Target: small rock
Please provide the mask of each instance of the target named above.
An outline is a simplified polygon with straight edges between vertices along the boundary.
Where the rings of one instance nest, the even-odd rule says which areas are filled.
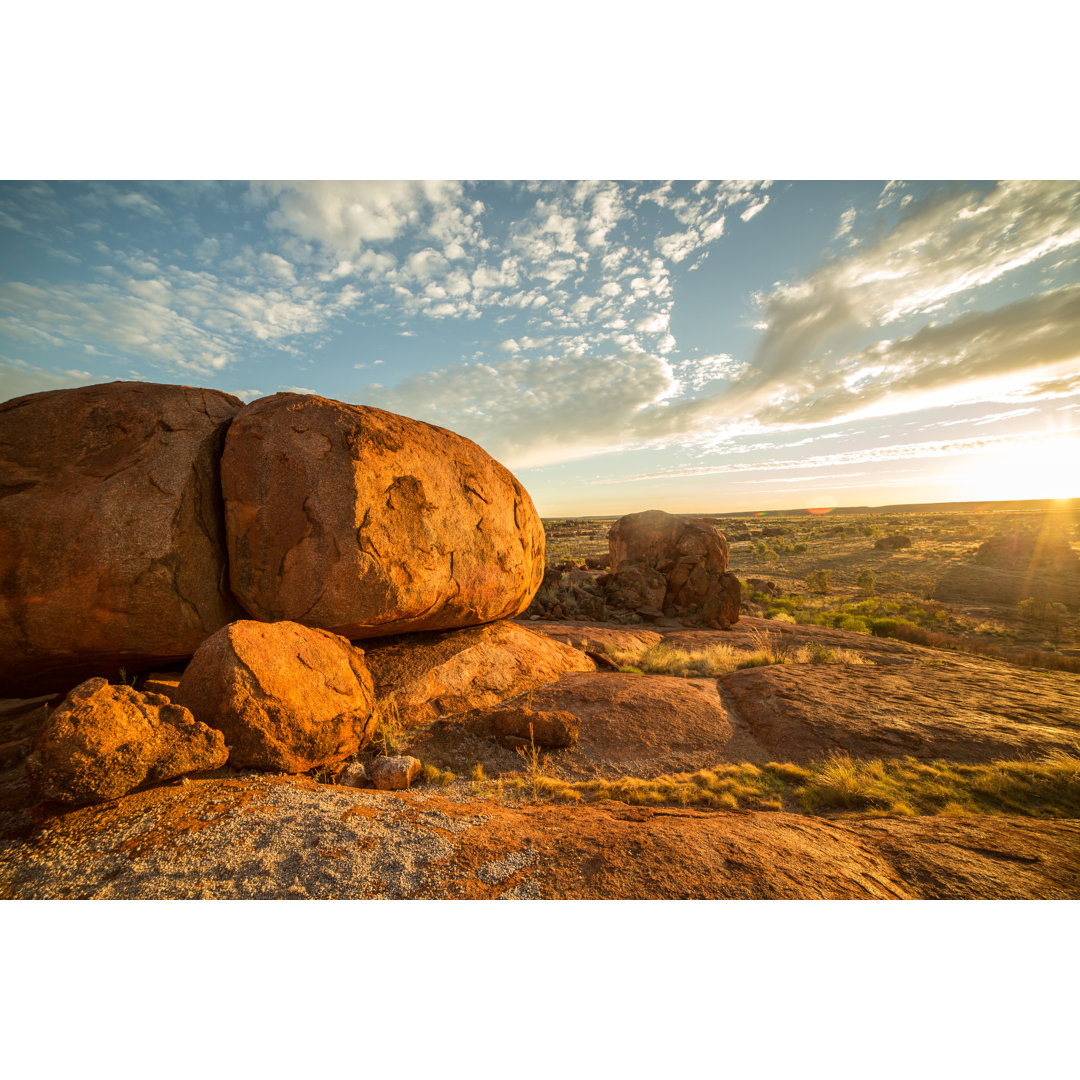
[[[369,775],[377,790],[402,790],[408,788],[421,769],[421,762],[414,757],[407,756],[377,758],[372,762]]]
[[[350,762],[345,765],[335,777],[335,785],[356,788],[364,788],[369,787],[371,782],[364,765],[359,762]]]

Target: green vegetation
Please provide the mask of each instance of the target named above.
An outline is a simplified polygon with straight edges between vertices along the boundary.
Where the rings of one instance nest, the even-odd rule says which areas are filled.
[[[441,786],[446,786],[455,781],[457,777],[452,771],[442,771],[437,767],[429,763],[425,763],[422,767],[420,778],[426,783]]]

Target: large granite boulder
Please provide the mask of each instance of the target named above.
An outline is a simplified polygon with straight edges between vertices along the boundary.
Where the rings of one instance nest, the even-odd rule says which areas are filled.
[[[229,430],[222,463],[231,588],[251,616],[266,621],[292,620],[354,639],[480,624],[515,616],[524,611],[541,582],[544,569],[544,533],[531,499],[512,474],[474,443],[447,430],[370,407],[354,406],[310,395],[278,394],[245,406]]]
[[[217,391],[178,386],[121,382],[29,395],[0,404],[0,697],[66,690],[86,677],[156,666],[190,656],[204,639],[241,613],[227,589],[222,508],[217,470],[227,425],[242,403],[236,398]]]
[[[509,621],[489,625],[437,633],[406,635],[384,642],[371,642],[366,657],[379,699],[394,702],[405,725],[411,727],[444,716],[491,707],[510,697],[554,681],[568,671],[595,671],[595,665],[582,651]]]
[[[161,782],[192,772],[214,769],[225,764],[228,754],[222,733],[194,720],[189,711],[156,694],[141,693],[126,685],[110,685],[104,678],[93,678],[77,686],[47,719],[25,764],[32,789],[41,797],[76,805],[117,799],[143,784]]]
[[[663,615],[720,629],[733,625],[739,618],[740,588],[736,576],[727,572],[728,546],[724,535],[704,519],[680,516],[654,510],[625,516],[616,521],[609,533],[611,576],[606,580],[607,602],[612,606],[634,607],[635,602],[644,605],[636,609],[647,615],[654,614],[658,605]]]
[[[362,651],[336,635],[288,622],[265,623],[243,620],[225,626],[200,646],[182,677],[173,698],[199,720],[224,732],[232,765],[292,773],[338,764],[366,744],[374,734],[374,690]]]

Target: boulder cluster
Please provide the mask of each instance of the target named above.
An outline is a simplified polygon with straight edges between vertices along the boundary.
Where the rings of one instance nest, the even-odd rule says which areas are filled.
[[[636,623],[670,618],[686,625],[699,625],[725,630],[739,621],[740,587],[737,577],[727,571],[729,553],[726,536],[708,521],[654,510],[625,516],[614,523],[609,533],[609,571],[574,566],[549,569],[528,613],[540,617],[596,619]]]
[[[572,673],[596,672],[586,652],[508,621],[524,612],[545,579],[543,527],[529,496],[510,472],[470,441],[447,430],[372,408],[287,392],[246,404],[225,393],[181,386],[117,383],[30,395],[0,406],[0,697],[69,692],[45,719],[25,764],[31,785],[40,796],[75,805],[117,798],[138,787],[225,765],[289,773],[329,771],[347,784],[407,788],[422,766],[415,758],[395,756],[398,730],[469,713],[472,730],[514,748],[569,747],[579,733],[571,713],[502,705]],[[591,602],[590,617],[677,618],[723,629],[738,620],[739,592],[723,535],[705,521],[652,511],[623,518],[610,530],[610,570],[595,564],[570,580]],[[356,755],[375,742],[384,753],[365,767]]]
[[[393,654],[405,638],[414,638],[413,675],[428,685],[431,712],[454,700],[453,681],[468,679],[466,656],[483,647],[484,633],[524,611],[540,584],[544,568],[544,533],[531,499],[512,474],[474,443],[449,431],[382,411],[300,394],[280,394],[248,404],[219,391],[147,383],[117,383],[30,395],[0,404],[0,697],[74,691],[49,715],[26,765],[39,794],[75,804],[116,797],[136,787],[225,763],[294,773],[341,764],[372,738],[381,693],[404,692],[396,681],[379,687],[367,662],[382,644]],[[583,662],[582,653],[554,642],[542,657],[539,636],[517,627],[530,641],[529,665],[543,676]],[[191,661],[167,696],[108,681]],[[525,672],[488,675],[494,697],[534,685]],[[472,626],[481,634],[450,645],[443,640]],[[387,783],[416,775],[410,764]],[[452,685],[438,693],[439,674]]]

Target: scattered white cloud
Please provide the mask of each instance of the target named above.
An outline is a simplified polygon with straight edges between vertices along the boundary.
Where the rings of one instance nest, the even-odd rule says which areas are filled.
[[[32,365],[18,358],[0,356],[0,402],[30,394],[51,390],[64,389],[93,384],[104,380],[87,371],[79,370],[56,371]]]
[[[498,459],[512,468],[531,467],[621,450],[635,441],[635,422],[639,414],[671,397],[679,388],[670,365],[662,358],[643,353],[626,353],[605,357],[575,354],[528,359],[515,356],[492,364],[474,363],[455,365],[408,378],[392,388],[365,387],[364,401],[448,427],[476,440]]]
[[[839,224],[834,234],[833,239],[839,239],[849,234],[852,230],[856,216],[856,208],[847,208],[841,215]]]
[[[947,457],[961,454],[982,452],[1015,446],[1029,447],[1032,443],[1060,441],[1061,434],[1033,431],[1019,434],[965,438],[873,447],[836,453],[756,462],[729,462],[710,465],[703,464],[620,477],[617,482],[626,483],[657,479],[748,472],[796,471],[849,466],[866,463],[892,462],[916,459]]]
[[[749,207],[739,215],[742,221],[747,222],[763,210],[769,204],[770,198],[767,194],[759,201]]]
[[[458,181],[358,181],[259,182],[252,185],[255,194],[273,205],[268,219],[272,225],[342,255],[359,253],[368,244],[393,240],[425,212],[437,211],[453,205],[461,196],[462,186]]]

